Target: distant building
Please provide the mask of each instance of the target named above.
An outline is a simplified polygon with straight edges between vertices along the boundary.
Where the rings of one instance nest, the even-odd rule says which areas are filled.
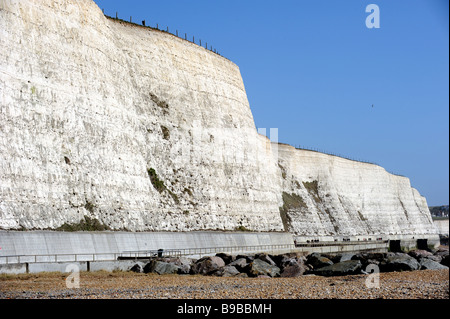
[[[439,206],[429,207],[432,217],[449,217],[449,205],[442,205],[444,206]]]

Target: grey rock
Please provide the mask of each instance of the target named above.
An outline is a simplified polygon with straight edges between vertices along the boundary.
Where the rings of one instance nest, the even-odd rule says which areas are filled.
[[[180,257],[178,258],[157,258],[156,260],[164,262],[173,264],[179,267],[178,274],[189,274],[191,266],[194,262],[194,260],[190,258],[184,257]]]
[[[304,264],[301,264],[297,262],[293,263],[291,263],[285,267],[284,268],[282,271],[280,276],[283,277],[298,277],[303,275],[306,273],[307,269]]]
[[[416,259],[416,260],[420,260],[421,258],[433,256],[433,254],[432,253],[425,250],[413,250],[408,252],[408,255]]]
[[[191,259],[184,257],[179,257],[175,263],[179,268],[178,274],[189,274],[190,272],[191,267],[194,261]]]
[[[440,248],[436,253],[435,251],[434,257],[437,258],[441,258],[441,259],[440,263],[448,267],[449,265],[449,250],[447,249]]]
[[[236,260],[239,259],[243,258],[247,260],[246,261],[249,263],[251,262],[255,259],[255,255],[237,255],[236,258]]]
[[[449,267],[449,255],[447,254],[446,256],[445,254],[442,258],[441,264],[446,266]]]
[[[349,260],[341,262],[335,264],[319,268],[314,271],[315,274],[323,276],[342,276],[355,274],[360,273],[360,271],[362,267],[362,263],[358,260]]]
[[[212,273],[225,266],[225,263],[222,258],[215,256],[210,256],[199,259],[196,263],[194,263],[191,268],[191,273],[198,274],[207,275]]]
[[[284,260],[284,262],[282,264],[283,267],[282,268],[289,266],[296,265],[296,264],[303,265],[304,265],[304,264],[303,260],[301,260],[294,258],[289,258],[291,259]]]
[[[303,255],[302,253],[284,253],[286,254],[276,255],[269,255],[271,259],[275,262],[277,266],[281,268],[285,266],[289,263],[289,261],[294,259],[299,260],[306,259]]]
[[[332,257],[331,260],[334,262],[332,263],[337,263],[345,261],[352,260],[352,257],[356,254],[352,253],[341,253]]]
[[[143,268],[140,264],[136,264],[130,268],[130,271],[133,272],[137,273],[141,273],[143,272]]]
[[[261,275],[266,276],[275,277],[279,277],[280,275],[280,268],[276,266],[271,265],[268,263],[260,259],[256,259],[248,265],[247,270],[247,274],[251,277],[257,277]]]
[[[272,259],[281,270],[285,267],[294,262],[295,260],[296,262],[295,258],[284,256],[280,258],[272,258]]]
[[[270,255],[270,258],[275,262],[277,266],[281,268],[280,265],[282,264],[282,260],[287,257],[287,254],[283,254],[281,255]]]
[[[379,265],[382,261],[381,259],[381,261],[377,259],[367,259],[363,265],[363,266],[367,267],[365,266],[372,265]]]
[[[385,253],[378,253],[364,252],[360,252],[351,257],[351,260],[359,260],[364,268],[371,264],[379,265],[386,257],[388,255]]]
[[[406,254],[398,253],[393,254],[389,254],[380,264],[380,270],[384,272],[399,271],[411,271],[420,269],[420,265],[416,259]]]
[[[432,260],[428,258],[421,258],[419,262],[421,271],[422,270],[432,270],[447,269],[450,268],[446,266]]]
[[[295,257],[284,257],[279,264],[276,265],[282,270],[286,267],[297,264],[300,265],[301,265],[306,268],[307,268],[305,264],[306,260],[306,258],[302,256],[299,256]]]
[[[229,264],[230,266],[234,266],[238,271],[243,272],[246,268],[248,266],[248,262],[247,262],[246,258],[239,258]]]
[[[149,273],[153,272],[151,270],[151,264],[150,262],[146,264],[143,268],[143,273]]]
[[[307,257],[307,259],[306,263],[310,265],[315,269],[316,269],[327,266],[333,265],[333,262],[329,259],[317,253],[313,253]]]
[[[179,270],[178,266],[172,263],[169,263],[157,260],[153,260],[144,267],[144,273],[156,273],[160,275],[167,274],[177,274]]]
[[[231,255],[226,253],[220,253],[216,254],[216,256],[222,258],[226,265],[227,265],[236,260],[236,256]]]
[[[448,247],[444,248],[440,247],[438,251],[433,255],[436,257],[441,258],[440,264],[441,262],[441,264],[446,266],[449,267],[449,252]]]
[[[254,257],[261,260],[273,266],[277,266],[277,265],[271,258],[268,254],[262,253],[260,254],[258,254]]]
[[[219,269],[213,273],[214,276],[229,277],[233,277],[238,275],[241,273],[233,266],[227,265]]]
[[[443,257],[447,255],[449,255],[449,251],[447,247],[447,249],[445,248],[440,248],[439,250],[435,252],[435,255],[439,255]]]
[[[389,252],[385,254],[385,258],[390,257],[407,257],[405,258],[412,257],[407,254],[402,252]]]
[[[424,257],[426,258],[436,262],[441,263],[442,259],[442,256],[437,255],[433,255],[433,256]]]

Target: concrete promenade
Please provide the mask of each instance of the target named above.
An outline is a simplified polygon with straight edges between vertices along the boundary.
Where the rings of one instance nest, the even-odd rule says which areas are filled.
[[[263,233],[245,232],[229,232],[209,231],[187,232],[79,232],[34,231],[0,231],[0,256],[15,255],[43,255],[66,254],[113,254],[128,251],[139,251],[165,249],[179,249],[213,247],[226,247],[294,244],[292,235],[288,233],[278,232]]]
[[[33,273],[47,271],[67,272],[66,268],[70,265],[76,265],[81,271],[112,270],[128,270],[140,259],[147,258],[156,254],[161,248],[166,256],[186,256],[197,258],[222,252],[233,254],[265,252],[273,254],[280,254],[290,252],[300,252],[306,254],[314,252],[325,253],[332,253],[366,251],[386,252],[390,247],[390,243],[398,237],[376,241],[362,241],[355,238],[351,241],[321,241],[307,243],[289,233],[279,232],[256,233],[252,232],[221,232],[217,231],[189,232],[148,232],[144,233],[122,232],[67,232],[45,231],[0,231],[0,273]],[[409,249],[416,245],[416,240],[402,237],[402,249]],[[130,257],[129,260],[118,260],[120,257]],[[430,240],[429,244],[434,244],[434,240]]]

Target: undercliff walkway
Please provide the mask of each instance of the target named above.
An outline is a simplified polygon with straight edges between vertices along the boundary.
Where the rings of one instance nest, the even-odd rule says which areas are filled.
[[[194,257],[198,258],[204,256],[214,255],[218,253],[226,253],[235,255],[249,253],[260,253],[279,254],[293,252],[302,253],[306,255],[313,252],[328,253],[353,252],[360,251],[387,251],[389,244],[389,240],[383,241],[369,242],[362,242],[358,241],[352,242],[330,242],[291,244],[268,245],[248,246],[220,247],[191,248],[183,249],[167,249],[132,251],[127,251],[112,253],[53,254],[49,255],[26,255],[0,256],[0,264],[40,263],[54,263],[108,261],[125,260],[133,260],[146,259],[158,257]]]

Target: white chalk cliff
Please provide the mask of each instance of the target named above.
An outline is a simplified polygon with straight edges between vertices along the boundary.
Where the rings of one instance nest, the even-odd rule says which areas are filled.
[[[425,199],[411,187],[407,178],[391,175],[379,166],[361,163],[319,153],[299,150],[283,145],[274,145],[257,133],[239,69],[234,63],[204,48],[169,33],[108,19],[92,0],[2,0],[0,4],[0,229],[56,229],[64,224],[77,224],[86,216],[114,230],[145,231],[246,230],[257,231],[289,231],[299,236],[361,235],[370,234],[436,234]]]
[[[342,235],[347,236],[374,235],[397,235],[424,234],[435,235],[436,231],[425,198],[421,196],[417,190],[411,187],[409,179],[405,177],[391,174],[381,167],[373,164],[363,163],[312,151],[300,150],[288,145],[278,145],[279,164],[283,175],[283,195],[285,205],[284,209],[288,214],[286,222],[290,224],[290,231],[297,235],[309,237]]]

